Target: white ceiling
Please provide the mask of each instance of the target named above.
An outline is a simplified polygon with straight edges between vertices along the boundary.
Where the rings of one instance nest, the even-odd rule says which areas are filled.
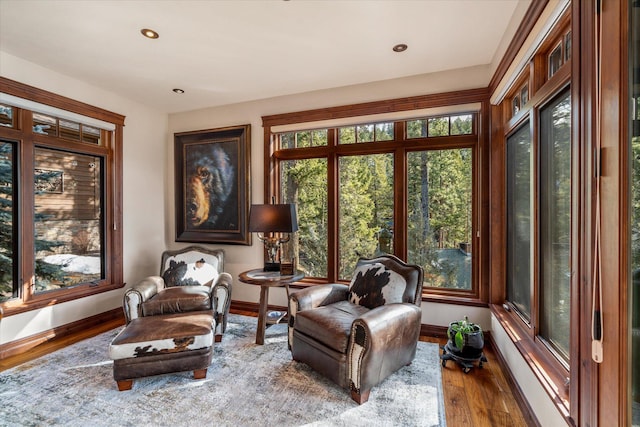
[[[0,51],[116,93],[154,108],[170,113],[304,92],[495,63],[505,46],[501,39],[510,40],[530,0],[366,0],[339,1],[303,0],[187,1],[119,0],[0,0]],[[141,28],[152,28],[161,35],[155,41],[140,35]],[[392,52],[392,46],[405,42],[409,49],[402,53]],[[171,91],[174,87],[184,89],[185,93],[179,96]]]

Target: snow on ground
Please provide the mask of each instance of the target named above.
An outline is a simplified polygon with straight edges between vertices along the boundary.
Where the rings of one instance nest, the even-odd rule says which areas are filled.
[[[47,263],[62,266],[62,270],[66,272],[86,274],[99,274],[101,270],[100,265],[100,257],[90,256],[83,256],[71,254],[59,254],[47,256],[42,260]]]

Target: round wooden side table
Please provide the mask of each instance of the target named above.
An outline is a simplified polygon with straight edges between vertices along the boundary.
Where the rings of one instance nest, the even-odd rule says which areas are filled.
[[[302,280],[305,274],[299,271],[292,275],[281,275],[280,272],[271,272],[260,269],[255,269],[239,273],[239,280],[244,283],[261,286],[257,331],[256,334],[256,344],[263,345],[267,320],[267,312],[269,287],[286,287],[287,302],[289,298],[289,284]]]

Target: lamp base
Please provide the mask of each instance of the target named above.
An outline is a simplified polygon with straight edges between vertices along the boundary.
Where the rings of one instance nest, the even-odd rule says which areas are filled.
[[[268,262],[267,261],[264,265],[264,267],[263,271],[268,272],[280,271],[280,263],[272,262],[274,263]]]

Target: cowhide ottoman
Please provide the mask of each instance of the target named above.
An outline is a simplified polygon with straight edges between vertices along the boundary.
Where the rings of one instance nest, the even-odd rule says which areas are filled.
[[[114,360],[113,374],[120,391],[132,389],[133,379],[155,375],[193,370],[195,379],[202,379],[206,377],[207,369],[212,361],[215,324],[211,311],[203,311],[143,317],[134,319],[112,340],[109,349],[110,358]]]

